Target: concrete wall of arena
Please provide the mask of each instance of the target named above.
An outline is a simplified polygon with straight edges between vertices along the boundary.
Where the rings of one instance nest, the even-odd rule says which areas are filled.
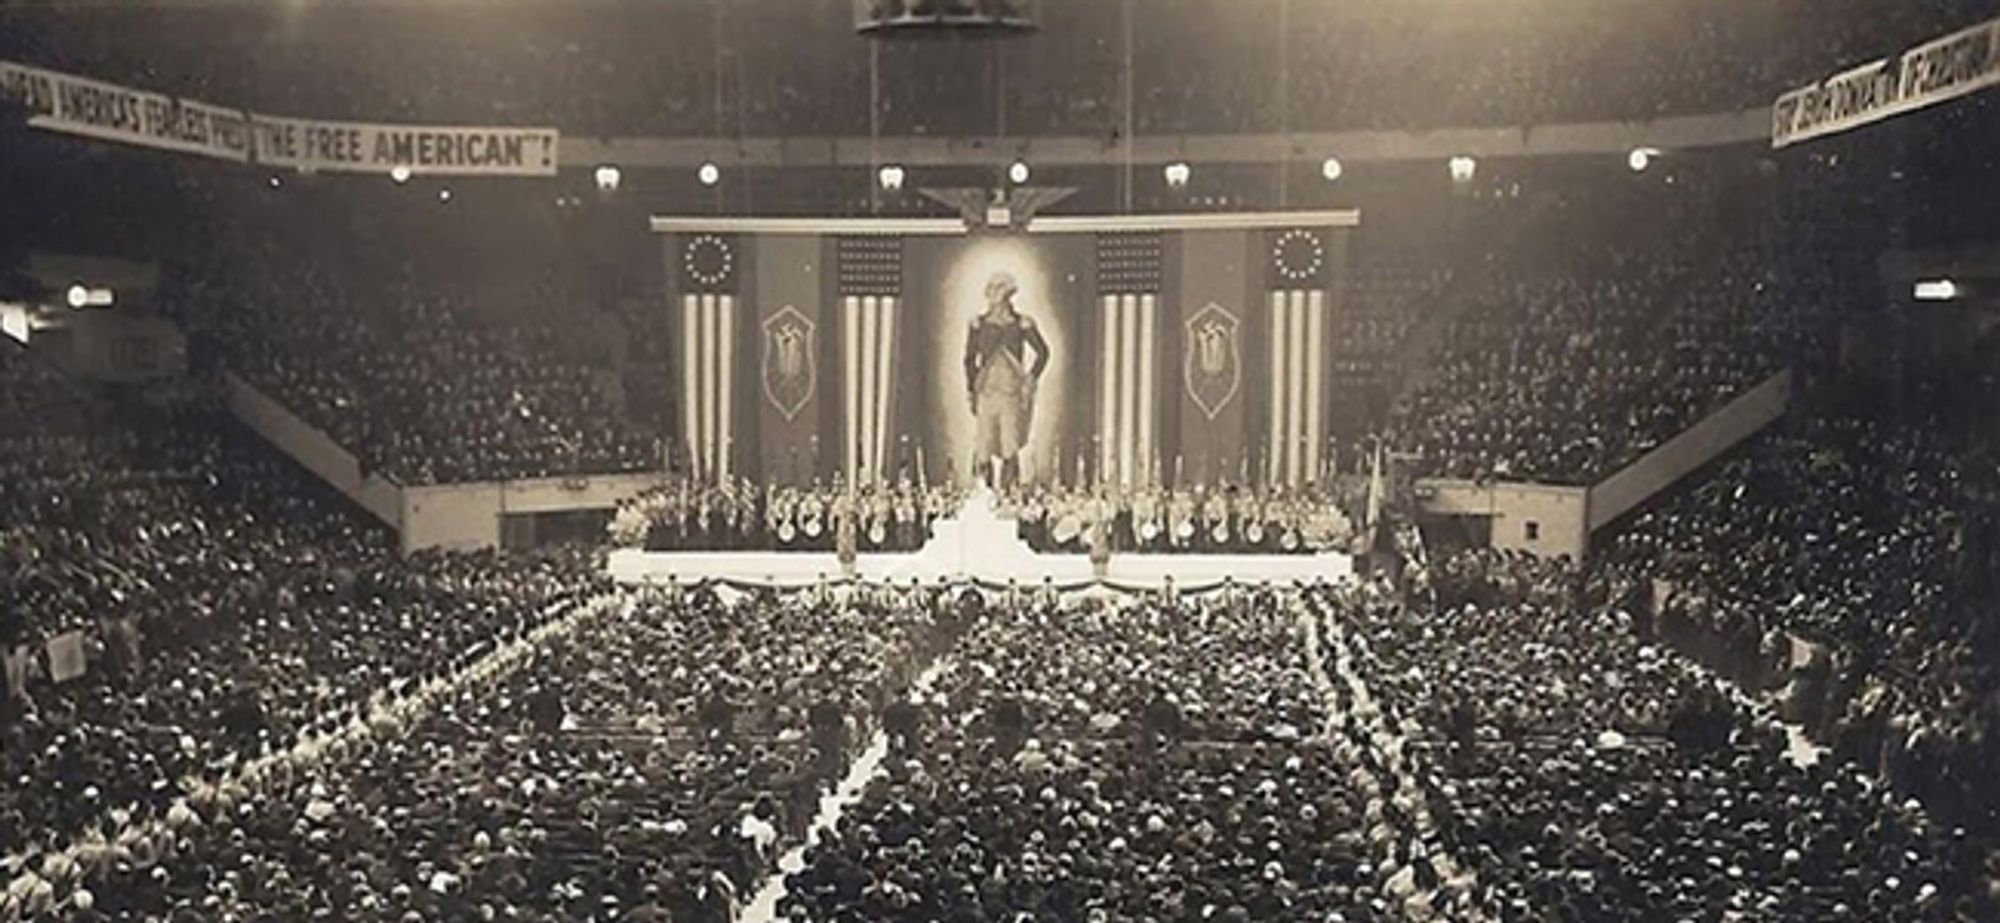
[[[1418,508],[1429,515],[1477,517],[1492,519],[1491,547],[1502,550],[1523,551],[1549,558],[1566,555],[1581,561],[1587,550],[1588,490],[1584,488],[1521,483],[1478,483],[1462,480],[1424,479],[1417,482]]]
[[[379,475],[363,475],[359,461],[324,432],[308,424],[279,403],[233,374],[224,372],[229,407],[235,416],[281,451],[391,527],[401,528],[404,503],[402,487]]]
[[[661,481],[658,472],[628,474],[563,477],[408,487],[401,491],[402,544],[405,552],[433,548],[468,550],[499,547],[506,516],[610,509]]]
[[[1591,488],[1589,494],[1589,530],[1593,532],[1636,507],[1785,415],[1792,393],[1792,376],[1789,371],[1776,374],[1738,397],[1720,409]]]

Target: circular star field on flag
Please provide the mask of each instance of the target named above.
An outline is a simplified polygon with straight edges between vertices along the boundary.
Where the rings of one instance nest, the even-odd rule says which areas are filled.
[[[728,244],[720,237],[710,234],[702,234],[689,239],[684,251],[684,268],[689,278],[704,287],[717,287],[727,280],[733,267],[733,253]]]
[[[1303,281],[1316,277],[1324,265],[1324,248],[1319,235],[1303,228],[1294,228],[1285,232],[1278,237],[1273,246],[1273,257],[1277,274],[1290,281]]]

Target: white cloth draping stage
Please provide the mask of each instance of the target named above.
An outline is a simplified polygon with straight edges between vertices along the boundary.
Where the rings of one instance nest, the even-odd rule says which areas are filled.
[[[990,495],[976,492],[955,516],[936,521],[928,542],[917,552],[859,554],[852,576],[865,581],[906,583],[913,578],[928,583],[943,579],[1035,585],[1046,579],[1065,587],[1097,581],[1126,586],[1156,588],[1171,580],[1177,588],[1195,590],[1232,579],[1240,584],[1344,579],[1352,574],[1352,556],[1334,551],[1306,555],[1206,555],[1114,554],[1101,577],[1084,554],[1037,554],[1019,537],[1016,522],[997,513]],[[608,567],[610,575],[622,584],[686,584],[712,579],[785,586],[802,585],[848,576],[833,552],[653,552],[629,549],[612,552]]]

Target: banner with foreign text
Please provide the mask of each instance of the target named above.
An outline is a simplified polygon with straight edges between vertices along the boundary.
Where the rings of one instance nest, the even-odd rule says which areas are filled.
[[[1975,92],[2000,83],[2000,17],[1942,37],[1891,56],[1848,69],[1810,86],[1798,88],[1781,95],[1773,106],[1772,148],[1778,148],[1847,130]]]
[[[552,128],[395,125],[276,117],[145,91],[46,69],[0,61],[0,97],[15,101],[25,109],[29,126],[55,132],[238,162],[311,171],[388,173],[401,166],[415,174],[509,176],[555,175],[560,133]]]

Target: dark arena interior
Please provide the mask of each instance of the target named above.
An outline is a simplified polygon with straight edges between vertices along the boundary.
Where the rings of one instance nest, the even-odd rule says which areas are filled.
[[[0,9],[0,923],[1765,923],[1997,923],[2000,885],[2000,0],[13,0]]]

